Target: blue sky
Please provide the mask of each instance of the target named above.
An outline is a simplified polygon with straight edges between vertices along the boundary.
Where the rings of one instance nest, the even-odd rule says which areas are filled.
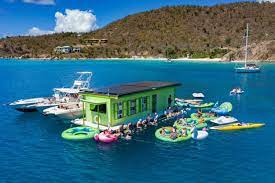
[[[82,11],[86,11],[91,10],[96,17],[96,23],[97,27],[102,27],[113,21],[124,17],[130,14],[158,8],[169,5],[185,5],[189,4],[196,5],[212,5],[224,3],[238,2],[241,0],[0,0],[0,37],[8,35],[8,36],[21,34],[22,35],[27,34],[28,30],[36,26],[40,30],[53,31],[56,25],[55,18],[56,11],[65,15],[65,10],[69,9],[73,10],[78,9]]]

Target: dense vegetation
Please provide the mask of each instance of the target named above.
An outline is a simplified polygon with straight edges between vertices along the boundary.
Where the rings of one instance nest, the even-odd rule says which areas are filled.
[[[243,37],[246,23],[249,23],[251,30],[250,43],[259,43],[270,40],[275,40],[275,3],[261,3],[246,2],[242,3],[227,4],[210,7],[190,6],[180,6],[166,7],[146,12],[131,15],[112,23],[101,29],[79,36],[73,33],[65,33],[32,37],[27,36],[17,37],[12,37],[0,40],[0,56],[50,57],[127,57],[138,56],[151,57],[149,56],[176,58],[189,56],[194,58],[198,58],[211,57],[209,58],[221,57],[230,51],[235,50],[243,46]],[[78,54],[64,55],[58,55],[54,54],[53,50],[56,46],[63,45],[75,45],[82,44],[84,40],[91,38],[108,39],[108,44],[104,46],[86,47],[82,49],[82,53]]]

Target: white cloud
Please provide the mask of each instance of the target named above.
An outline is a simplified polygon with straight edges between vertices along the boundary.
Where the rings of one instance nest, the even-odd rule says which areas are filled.
[[[261,3],[262,2],[269,2],[274,3],[275,1],[275,0],[256,0]]]
[[[96,21],[96,16],[90,11],[81,11],[77,9],[76,10],[72,10],[66,9],[65,11],[65,15],[60,12],[56,12],[55,15],[56,21],[55,32],[78,32],[76,33],[88,32],[96,29],[97,28]]]
[[[50,34],[54,33],[54,31],[44,30],[42,30],[36,27],[34,27],[30,29],[29,30],[27,35],[36,36],[48,34]]]
[[[55,0],[23,0],[23,2],[28,3],[38,4],[43,5],[54,5],[55,4]]]
[[[96,23],[96,16],[90,11],[83,11],[76,9],[74,10],[66,9],[64,15],[60,12],[56,12],[55,15],[55,20],[56,24],[54,28],[54,31],[48,30],[43,30],[37,27],[32,28],[28,31],[28,35],[38,36],[39,35],[56,33],[67,32],[73,32],[80,33],[89,32],[94,30],[98,28],[98,27]]]

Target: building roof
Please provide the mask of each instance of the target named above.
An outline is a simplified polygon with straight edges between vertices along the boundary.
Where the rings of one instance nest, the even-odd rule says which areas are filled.
[[[87,90],[82,93],[90,93],[98,95],[116,96],[120,96],[132,94],[142,92],[159,89],[161,88],[178,86],[182,85],[179,83],[173,82],[169,82],[149,81],[145,81],[143,82],[129,83],[107,87],[96,89],[92,91],[88,90]]]

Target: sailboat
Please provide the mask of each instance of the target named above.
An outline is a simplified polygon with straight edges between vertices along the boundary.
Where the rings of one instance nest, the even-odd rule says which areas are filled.
[[[234,70],[238,73],[259,73],[261,71],[260,67],[255,64],[247,64],[248,52],[248,41],[249,27],[247,23],[246,34],[245,39],[246,37],[245,46],[245,62],[244,66],[234,68],[236,69]]]

